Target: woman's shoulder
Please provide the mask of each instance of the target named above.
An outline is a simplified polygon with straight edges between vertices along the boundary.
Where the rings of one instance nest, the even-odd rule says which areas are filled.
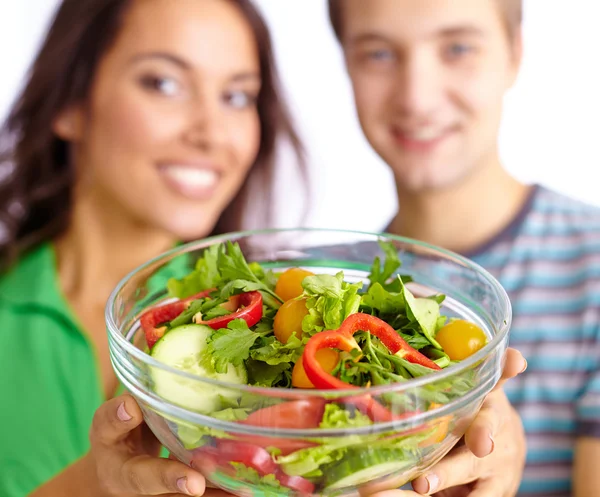
[[[0,304],[9,306],[36,302],[54,288],[56,280],[56,266],[53,249],[50,243],[45,243],[37,246],[20,256],[5,272],[0,275]]]

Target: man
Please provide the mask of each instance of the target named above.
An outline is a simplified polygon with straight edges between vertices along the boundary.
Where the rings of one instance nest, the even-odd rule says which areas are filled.
[[[539,186],[526,186],[510,176],[500,163],[497,144],[504,95],[517,78],[522,53],[521,39],[522,0],[329,0],[331,22],[344,51],[361,126],[371,145],[394,171],[400,210],[386,231],[426,241],[464,254],[491,271],[507,289],[513,304],[511,346],[519,349],[530,363],[527,372],[510,381],[505,388],[513,407],[509,405],[501,389],[491,395],[506,419],[493,442],[491,455],[479,459],[463,446],[412,485],[416,491],[432,494],[452,486],[443,496],[500,497],[519,496],[600,497],[600,358],[600,211]],[[528,450],[523,478],[520,482],[522,449],[516,449],[521,433],[516,410],[524,423]]]

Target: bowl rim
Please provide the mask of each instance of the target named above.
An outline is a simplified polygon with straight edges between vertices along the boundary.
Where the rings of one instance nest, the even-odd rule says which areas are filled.
[[[366,395],[376,396],[388,393],[396,393],[445,380],[466,371],[495,351],[505,340],[511,327],[512,317],[512,307],[507,292],[495,277],[483,267],[471,260],[454,252],[429,243],[406,237],[386,233],[339,229],[300,227],[302,228],[276,228],[231,232],[204,238],[181,244],[151,259],[135,268],[122,278],[110,294],[105,306],[105,320],[110,344],[112,339],[127,353],[147,365],[181,377],[217,387],[240,391],[246,393],[282,398],[291,397],[295,399],[323,397],[333,400],[339,397],[349,398]],[[177,256],[213,244],[237,240],[255,235],[263,235],[292,232],[333,233],[373,237],[377,241],[383,238],[409,245],[417,246],[446,256],[473,270],[487,281],[493,288],[503,306],[502,312],[505,317],[502,325],[487,344],[473,355],[440,371],[402,382],[385,385],[334,390],[314,389],[297,389],[278,387],[265,387],[231,383],[199,376],[173,367],[158,361],[125,338],[119,331],[112,313],[117,296],[132,278],[149,267],[163,261],[167,262]]]

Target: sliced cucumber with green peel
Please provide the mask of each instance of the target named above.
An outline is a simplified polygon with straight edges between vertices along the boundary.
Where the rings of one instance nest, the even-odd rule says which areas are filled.
[[[370,449],[367,448],[354,451],[348,453],[343,460],[326,469],[323,468],[326,490],[335,490],[350,487],[354,487],[395,473],[410,466],[414,463],[414,459],[408,455],[405,451],[390,449]]]
[[[247,373],[244,367],[235,367],[230,364],[226,373],[217,374],[207,361],[203,360],[203,354],[207,346],[207,340],[214,329],[204,325],[185,325],[173,329],[166,333],[153,347],[151,355],[158,361],[175,368],[203,378],[210,378],[229,383],[243,385],[247,384]],[[219,410],[223,398],[233,400],[239,396],[238,392],[219,388],[212,385],[203,383],[200,379],[196,380],[185,378],[157,368],[150,368],[156,394],[171,402],[187,409],[203,413],[209,413]]]

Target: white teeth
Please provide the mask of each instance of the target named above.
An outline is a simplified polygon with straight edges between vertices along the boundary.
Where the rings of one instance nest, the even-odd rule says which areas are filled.
[[[441,134],[439,131],[431,128],[428,128],[415,131],[407,132],[406,135],[408,138],[419,141],[430,141],[438,138]]]
[[[208,188],[215,186],[218,180],[218,175],[215,171],[207,169],[194,168],[178,166],[169,166],[164,169],[164,172],[170,176],[173,180],[191,187]]]

